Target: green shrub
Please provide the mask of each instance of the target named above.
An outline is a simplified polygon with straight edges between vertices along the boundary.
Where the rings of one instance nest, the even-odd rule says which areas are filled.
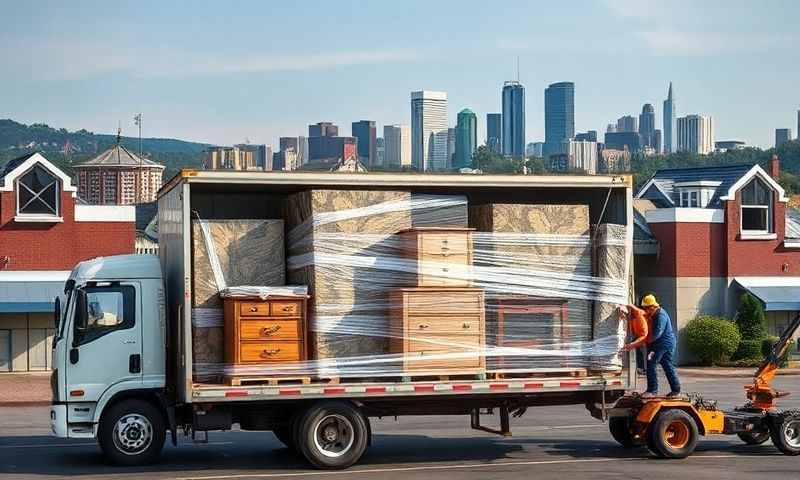
[[[731,359],[735,361],[742,360],[759,360],[764,357],[762,354],[764,339],[747,339],[743,336],[736,351],[733,355]]]
[[[736,318],[736,322],[743,340],[761,340],[767,337],[767,331],[765,317],[761,302],[749,293],[744,293],[740,300],[740,304]]]
[[[707,316],[703,315],[695,318],[686,325],[685,332],[689,350],[705,365],[712,365],[728,360],[737,349],[741,340],[741,336],[736,324],[722,317]]]

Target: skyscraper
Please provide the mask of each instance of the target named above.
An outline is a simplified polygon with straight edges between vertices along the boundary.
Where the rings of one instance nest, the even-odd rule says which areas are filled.
[[[523,86],[517,81],[505,81],[502,91],[502,151],[505,156],[520,158],[525,157],[525,91]]]
[[[477,147],[477,118],[474,112],[467,108],[457,114],[455,156],[452,167],[459,168],[471,167],[472,163],[472,157]]]
[[[456,142],[456,128],[448,128],[447,133],[447,163],[444,168],[448,169],[452,167],[454,159],[455,154]]]
[[[792,132],[791,128],[779,128],[775,130],[775,148],[779,147],[783,144],[787,142],[792,140]]]
[[[411,137],[409,125],[384,125],[385,162],[385,166],[393,168],[399,168],[406,167],[411,165]]]
[[[359,158],[363,164],[369,167],[373,166],[376,162],[376,150],[377,146],[376,141],[377,136],[375,122],[368,120],[363,120],[352,123],[352,136],[358,138],[357,148]]]
[[[338,126],[330,122],[319,122],[313,125],[309,125],[309,137],[316,137],[325,136],[334,137],[338,136]]]
[[[447,138],[448,134],[447,109],[447,93],[435,91],[417,91],[411,93],[411,127],[412,149],[412,164],[418,171],[439,170],[447,168],[448,162],[447,156],[448,152]]]
[[[616,132],[637,132],[639,131],[637,118],[633,116],[628,115],[621,117],[617,120]]]
[[[663,131],[663,152],[667,154],[675,152],[675,143],[673,135],[676,116],[675,101],[673,95],[672,81],[670,82],[667,99],[663,103],[663,123],[662,127]]]
[[[486,118],[487,126],[487,137],[486,144],[490,152],[500,154],[502,153],[502,113],[488,113]]]
[[[385,166],[385,139],[382,137],[377,137],[376,142],[376,159],[375,164],[382,167]]]
[[[707,154],[712,152],[715,144],[714,137],[713,117],[701,115],[688,115],[686,116],[677,118],[676,123],[677,129],[677,151],[684,151],[699,154]]]
[[[575,129],[574,124],[574,83],[570,82],[553,83],[545,89],[545,141],[544,156],[559,153],[562,147],[562,142],[573,137]]]
[[[643,105],[641,114],[639,116],[639,124],[638,131],[641,136],[644,145],[655,149],[655,116],[653,104],[647,103]]]
[[[654,139],[652,147],[654,148],[656,154],[660,154],[663,152],[662,145],[662,131],[663,130],[657,129],[655,130],[654,131]]]

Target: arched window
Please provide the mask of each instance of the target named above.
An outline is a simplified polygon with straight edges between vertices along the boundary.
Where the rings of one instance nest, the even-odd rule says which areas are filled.
[[[17,215],[21,217],[60,217],[60,182],[58,178],[39,165],[36,165],[17,179]]]
[[[760,178],[755,178],[743,188],[741,192],[741,227],[742,233],[751,233],[762,234],[771,233],[772,229],[772,209],[772,191]]]

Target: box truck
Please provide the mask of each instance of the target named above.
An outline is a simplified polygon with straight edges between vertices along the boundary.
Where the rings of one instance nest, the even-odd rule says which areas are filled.
[[[174,444],[180,431],[194,436],[233,428],[270,431],[318,468],[345,468],[358,461],[371,441],[370,418],[411,415],[464,415],[475,429],[510,435],[509,414],[542,405],[584,405],[595,417],[636,383],[634,358],[619,351],[625,339],[625,326],[616,315],[616,306],[631,300],[633,227],[631,178],[626,176],[564,176],[202,171],[184,170],[160,189],[158,207],[159,256],[131,255],[90,259],[76,266],[56,303],[57,334],[53,346],[51,428],[56,437],[97,439],[102,450],[115,464],[134,465],[156,461],[168,436]],[[500,428],[483,426],[480,414],[499,412]]]

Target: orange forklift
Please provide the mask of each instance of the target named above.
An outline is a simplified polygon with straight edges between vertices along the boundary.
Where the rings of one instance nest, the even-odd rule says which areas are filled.
[[[723,434],[735,434],[747,444],[758,445],[771,439],[776,448],[787,455],[800,455],[800,410],[779,411],[775,400],[790,393],[775,390],[770,385],[779,367],[781,357],[789,347],[794,334],[800,327],[800,314],[798,314],[780,337],[755,373],[753,383],[745,386],[748,403],[729,412],[718,409],[716,402],[704,400],[700,395],[693,394],[683,398],[668,398],[663,397],[643,398],[637,393],[628,394],[619,399],[607,413],[610,431],[614,439],[624,447],[629,448],[646,445],[654,455],[665,458],[685,458],[694,452],[700,435]]]

